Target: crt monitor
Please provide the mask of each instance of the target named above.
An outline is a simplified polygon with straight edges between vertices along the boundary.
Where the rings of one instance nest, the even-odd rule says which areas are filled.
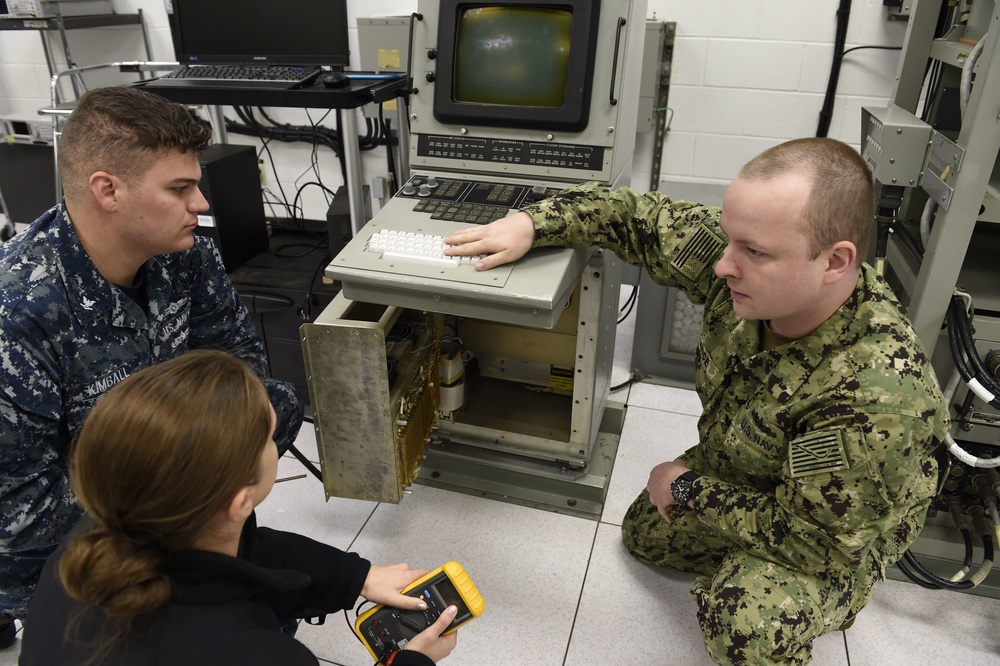
[[[646,0],[420,0],[412,26],[411,92],[408,113],[410,167],[416,170],[573,183],[594,180],[616,185],[627,181],[633,152],[642,47],[645,34]]]
[[[596,49],[600,2],[593,0],[564,0],[555,3],[538,0],[481,3],[464,0],[441,0],[440,5],[437,80],[434,92],[434,114],[440,121],[527,128],[581,130],[587,126],[589,119],[590,93]]]
[[[262,0],[170,0],[168,15],[177,60],[184,64],[245,64],[324,65],[341,69],[349,65],[348,22],[346,0],[283,0],[279,2],[266,2]]]

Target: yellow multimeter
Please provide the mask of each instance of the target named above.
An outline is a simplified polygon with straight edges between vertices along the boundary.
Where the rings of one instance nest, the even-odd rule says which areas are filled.
[[[444,633],[449,633],[482,614],[485,607],[485,601],[461,564],[451,560],[442,566],[404,588],[403,594],[422,599],[428,606],[424,611],[402,609],[379,605],[364,612],[355,622],[355,631],[377,663],[384,663],[393,652],[404,648],[413,637],[434,623],[447,607],[453,605],[457,607],[456,617]]]

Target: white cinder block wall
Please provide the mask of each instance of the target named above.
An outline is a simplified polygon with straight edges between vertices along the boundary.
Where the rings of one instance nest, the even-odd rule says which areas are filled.
[[[669,105],[674,113],[664,150],[662,178],[700,182],[728,182],[751,156],[784,140],[815,135],[831,68],[838,0],[767,0],[678,2],[674,0],[649,0],[649,17],[677,22]],[[900,51],[868,50],[850,52],[843,61],[829,136],[859,146],[861,105],[884,104],[893,91]],[[881,0],[854,1],[847,33],[847,48],[860,45],[901,45],[905,31],[905,21],[888,21]],[[637,153],[633,170],[635,186],[648,186],[648,156]]]
[[[700,0],[696,2],[649,0],[648,17],[677,23],[669,106],[674,111],[662,159],[661,178],[678,181],[727,183],[747,159],[766,148],[787,139],[814,135],[830,71],[838,0]],[[842,68],[830,135],[857,146],[860,140],[860,107],[866,104],[884,104],[892,92],[899,51],[863,50],[848,54]],[[38,32],[0,31],[0,113],[32,111],[49,105],[49,75]],[[134,28],[71,31],[71,49],[78,65],[144,58],[142,42]],[[901,45],[906,23],[887,20],[881,0],[854,1],[846,45]],[[279,180],[289,200],[303,183],[317,179],[311,169],[311,149],[307,144],[271,144],[275,167],[267,162],[269,189],[277,194]],[[163,0],[114,0],[116,10],[123,12],[143,11],[154,60],[171,60],[173,53]],[[352,52],[357,53],[356,17],[406,15],[416,10],[417,0],[348,0]],[[632,179],[636,189],[648,189],[652,158],[651,136],[638,136]],[[336,160],[327,148],[318,151],[318,168],[324,184],[333,190],[342,183]],[[324,219],[328,203],[319,187],[307,187],[302,194],[306,217]],[[273,110],[268,111],[278,121],[305,125],[323,116],[322,110]],[[380,152],[363,154],[365,182],[385,172],[385,158]],[[229,135],[232,142],[254,144],[248,137]]]

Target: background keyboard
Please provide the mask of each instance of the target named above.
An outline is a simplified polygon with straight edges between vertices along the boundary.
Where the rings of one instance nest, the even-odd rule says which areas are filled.
[[[309,83],[319,75],[321,69],[317,67],[283,66],[272,65],[264,66],[184,66],[160,78],[175,80],[200,80],[226,82],[283,84],[292,87]]]

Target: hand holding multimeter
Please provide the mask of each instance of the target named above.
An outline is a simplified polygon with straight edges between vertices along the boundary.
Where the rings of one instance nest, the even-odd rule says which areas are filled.
[[[426,605],[425,610],[407,610],[379,605],[363,613],[356,621],[355,628],[357,635],[378,663],[385,664],[393,653],[409,646],[413,649],[419,649],[417,636],[438,622],[440,626],[440,633],[450,634],[462,625],[481,615],[485,607],[484,600],[461,565],[451,561],[417,580],[403,589],[402,593],[422,600]],[[450,622],[439,621],[443,617],[448,618],[452,607],[456,609]]]

